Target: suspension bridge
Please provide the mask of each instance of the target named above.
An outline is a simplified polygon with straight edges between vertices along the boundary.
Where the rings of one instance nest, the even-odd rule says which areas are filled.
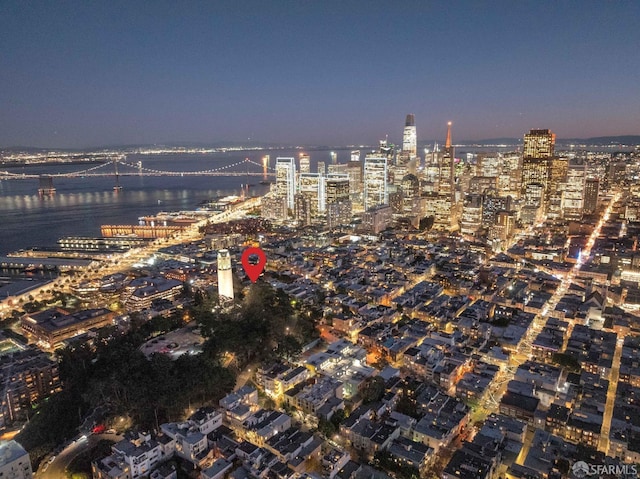
[[[116,184],[115,188],[119,188],[119,178],[129,176],[160,177],[261,177],[264,182],[274,175],[274,169],[269,166],[269,157],[264,157],[261,164],[248,158],[233,163],[199,171],[183,171],[167,170],[145,167],[142,162],[132,163],[126,161],[126,157],[116,157],[111,160],[92,167],[70,172],[59,173],[20,173],[0,170],[0,180],[19,180],[40,179],[40,192],[54,192],[53,182],[54,178],[81,178],[114,177]]]
[[[261,164],[246,158],[234,163],[205,170],[195,171],[184,171],[162,170],[145,167],[141,162],[135,163],[119,160],[115,160],[77,171],[61,173],[42,173],[34,174],[10,172],[0,170],[0,180],[29,179],[36,179],[44,176],[54,178],[108,177],[121,176],[261,176],[268,177],[274,174],[272,169],[265,161]],[[256,171],[255,166],[260,167],[263,171]]]

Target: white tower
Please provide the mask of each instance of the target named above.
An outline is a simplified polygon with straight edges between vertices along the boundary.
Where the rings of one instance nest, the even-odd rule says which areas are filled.
[[[233,275],[232,277],[231,259],[229,251],[225,249],[218,251],[217,261],[218,271],[218,292],[220,299],[224,298],[234,300]]]

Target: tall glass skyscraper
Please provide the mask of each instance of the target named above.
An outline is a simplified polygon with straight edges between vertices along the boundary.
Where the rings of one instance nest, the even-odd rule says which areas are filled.
[[[388,204],[389,200],[388,196],[387,173],[387,158],[375,155],[369,156],[365,157],[363,178],[364,184],[364,209],[367,210],[373,207],[384,204]]]
[[[294,200],[296,189],[296,173],[295,158],[290,158],[278,157],[276,160],[276,195],[285,198],[289,209],[293,210],[295,205]]]

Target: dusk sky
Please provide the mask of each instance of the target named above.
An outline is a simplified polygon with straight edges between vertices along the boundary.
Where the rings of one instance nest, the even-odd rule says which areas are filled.
[[[640,133],[640,1],[374,1],[129,1],[37,1],[3,0],[0,4],[0,146],[83,147],[142,143],[251,141],[326,145],[373,144],[387,133],[391,141],[400,141],[406,113],[415,113],[418,139],[444,139],[447,120],[453,121],[454,141],[502,137],[520,137],[531,128],[552,128],[560,138]]]

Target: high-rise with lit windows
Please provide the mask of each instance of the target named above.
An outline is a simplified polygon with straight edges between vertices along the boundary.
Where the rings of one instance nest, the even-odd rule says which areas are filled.
[[[523,153],[521,189],[522,192],[526,191],[528,185],[535,184],[541,184],[545,194],[548,190],[550,174],[550,169],[555,148],[555,134],[548,129],[532,129],[524,138]]]
[[[276,186],[275,191],[277,196],[285,198],[288,208],[292,210],[294,209],[294,199],[296,192],[296,173],[295,158],[288,158],[278,157],[276,160]]]
[[[301,174],[306,173],[310,173],[310,157],[308,154],[302,153],[299,158],[299,162],[300,168],[299,170]]]
[[[313,218],[317,216],[325,211],[325,177],[317,173],[301,173],[299,177],[299,193],[309,199],[310,205],[310,213]]]
[[[440,159],[438,189],[439,194],[448,196],[452,202],[454,201],[455,180],[454,149],[452,145],[451,134],[451,127],[452,123],[448,121],[447,128],[447,135],[444,149]]]
[[[563,190],[562,201],[562,211],[565,219],[574,220],[580,220],[583,214],[585,182],[586,178],[586,163],[583,159],[575,158],[569,161],[566,180]]]
[[[366,155],[364,163],[364,171],[363,175],[364,187],[364,207],[365,211],[379,205],[388,204],[388,196],[387,173],[388,161],[386,157],[374,155]]]
[[[584,214],[592,214],[596,212],[598,203],[599,191],[599,178],[590,177],[585,179],[584,200],[583,208]]]
[[[413,114],[408,114],[406,117],[405,125],[403,133],[402,154],[402,157],[409,161],[416,158],[417,154],[417,135],[415,123],[415,118]]]

